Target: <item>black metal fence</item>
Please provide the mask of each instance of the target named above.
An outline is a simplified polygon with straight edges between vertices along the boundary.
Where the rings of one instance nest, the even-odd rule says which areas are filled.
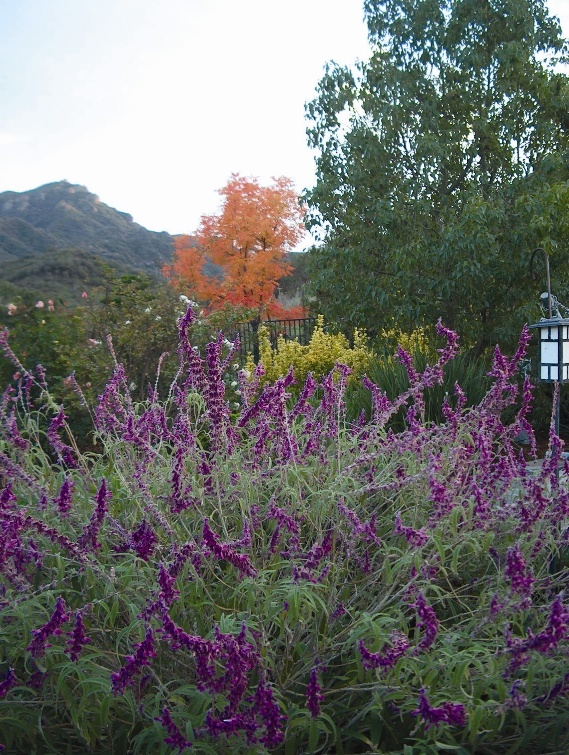
[[[247,354],[251,353],[255,362],[259,362],[259,351],[258,330],[261,325],[267,328],[272,347],[276,346],[278,338],[282,336],[286,340],[296,340],[302,345],[308,345],[316,324],[316,317],[261,321],[256,320],[240,323],[234,332],[232,338],[239,337],[240,347],[239,352],[241,360],[246,360]]]

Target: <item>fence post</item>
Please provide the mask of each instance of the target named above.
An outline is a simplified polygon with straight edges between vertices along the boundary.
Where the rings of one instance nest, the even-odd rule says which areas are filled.
[[[258,364],[260,359],[260,355],[258,333],[260,322],[260,318],[256,318],[250,321],[251,327],[253,334],[253,359],[256,365]]]

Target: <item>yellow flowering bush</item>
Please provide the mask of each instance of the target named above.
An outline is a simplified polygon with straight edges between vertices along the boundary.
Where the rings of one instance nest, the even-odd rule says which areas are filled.
[[[329,334],[324,331],[324,318],[319,316],[309,343],[303,347],[297,340],[286,340],[280,335],[275,348],[271,344],[268,329],[262,325],[259,329],[259,349],[260,361],[265,369],[265,381],[273,381],[286,374],[292,365],[299,386],[303,384],[309,371],[318,379],[329,373],[337,362],[347,365],[353,370],[353,377],[358,377],[365,373],[374,357],[374,353],[369,346],[367,337],[364,331],[355,330],[354,335],[354,344],[352,348],[344,334]],[[251,355],[246,368],[251,372],[254,367]]]
[[[423,353],[428,353],[433,347],[433,336],[424,327],[419,327],[410,332],[405,332],[395,327],[382,330],[379,341],[383,346],[384,351],[395,352],[399,345],[408,352],[414,354],[418,352]]]

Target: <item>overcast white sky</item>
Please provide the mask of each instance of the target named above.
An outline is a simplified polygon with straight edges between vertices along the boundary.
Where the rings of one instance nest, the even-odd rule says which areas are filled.
[[[299,191],[314,183],[314,159],[306,143],[304,105],[312,97],[327,60],[349,65],[369,55],[361,0],[75,0],[0,0],[0,190],[24,191],[62,178],[85,186],[107,204],[132,214],[135,221],[152,230],[188,234],[197,228],[201,214],[214,212],[220,200],[215,190],[224,186],[232,171],[268,182],[272,176],[286,175],[294,180]],[[565,36],[569,36],[569,0],[549,0],[550,11],[560,18]]]

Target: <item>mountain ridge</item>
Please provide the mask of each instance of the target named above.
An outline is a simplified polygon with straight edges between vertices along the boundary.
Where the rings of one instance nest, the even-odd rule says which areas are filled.
[[[75,248],[97,255],[111,262],[127,266],[146,273],[159,274],[162,266],[170,261],[172,256],[174,237],[166,232],[151,231],[136,223],[129,213],[117,210],[104,203],[84,186],[65,181],[51,182],[24,192],[7,191],[0,193],[0,262],[14,261],[24,257],[56,250]]]

